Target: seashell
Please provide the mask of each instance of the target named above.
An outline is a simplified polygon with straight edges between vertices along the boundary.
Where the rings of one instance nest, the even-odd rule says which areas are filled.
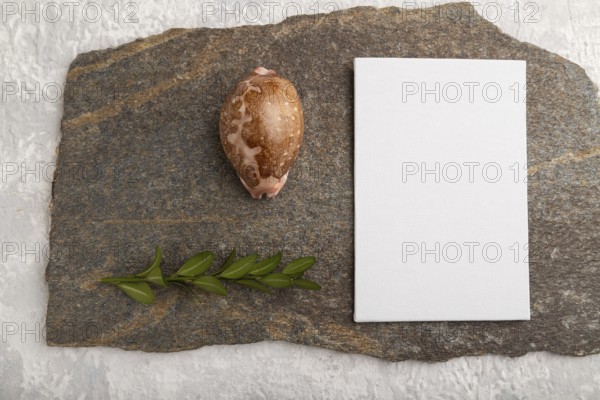
[[[262,67],[257,67],[240,81],[228,94],[222,107],[220,117],[220,139],[226,155],[232,164],[245,187],[255,199],[261,199],[264,193],[269,198],[275,197],[285,184],[291,167],[299,152],[303,137],[304,130],[303,111],[297,92],[292,83],[275,72]]]

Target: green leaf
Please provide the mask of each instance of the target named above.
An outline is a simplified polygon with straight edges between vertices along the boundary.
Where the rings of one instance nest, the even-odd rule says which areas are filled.
[[[208,275],[197,278],[192,281],[193,284],[208,292],[224,296],[227,295],[227,289],[223,285],[217,278],[213,276]]]
[[[307,279],[297,279],[293,280],[293,285],[300,288],[304,289],[313,290],[320,290],[321,286],[315,282]]]
[[[242,279],[238,280],[235,280],[234,282],[241,285],[270,294],[271,290],[267,287],[261,284],[254,280],[250,279]]]
[[[148,283],[144,282],[125,282],[123,283],[117,283],[116,286],[120,288],[124,293],[133,299],[141,303],[146,304],[150,304],[154,302],[154,295]]]
[[[281,252],[278,253],[255,264],[251,269],[249,273],[251,275],[265,275],[273,271],[279,264],[282,256]]]
[[[315,257],[310,256],[306,257],[302,257],[292,261],[282,270],[282,273],[287,274],[294,274],[301,273],[305,271],[311,267],[315,262]]]
[[[204,251],[192,257],[186,261],[183,265],[176,273],[177,275],[191,277],[200,275],[206,271],[210,266],[214,258],[214,254],[209,251]]]
[[[139,277],[145,277],[157,267],[159,266],[162,260],[162,252],[159,246],[156,246],[154,259],[150,266],[147,269],[140,273],[135,276]]]
[[[224,271],[226,269],[235,261],[236,255],[236,249],[233,249],[230,253],[228,257],[223,264],[219,269],[219,270],[212,274],[213,275],[217,275]]]
[[[268,286],[276,288],[281,288],[290,287],[292,284],[292,279],[288,275],[281,273],[274,273],[264,277],[260,279],[260,282]]]
[[[257,253],[251,255],[243,257],[234,262],[226,269],[218,276],[228,279],[237,279],[247,274],[249,270],[253,267],[255,259],[257,258]]]
[[[158,285],[162,286],[167,287],[167,283],[164,279],[160,266],[162,259],[162,253],[160,247],[156,245],[155,252],[155,256],[153,261],[147,269],[140,273],[135,276],[140,277],[146,278],[146,281]]]
[[[153,270],[149,275],[145,277],[147,282],[148,282],[161,286],[166,287],[168,286],[160,269],[161,268],[156,268],[158,269]]]

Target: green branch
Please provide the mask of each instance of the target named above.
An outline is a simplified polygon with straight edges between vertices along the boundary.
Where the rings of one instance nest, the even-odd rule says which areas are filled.
[[[236,259],[236,250],[232,251],[217,271],[207,274],[214,260],[214,253],[207,251],[199,253],[189,259],[172,275],[165,277],[160,268],[162,260],[162,252],[157,245],[154,259],[150,266],[135,276],[115,277],[103,277],[100,282],[115,285],[130,297],[141,303],[150,304],[155,300],[150,284],[165,287],[173,285],[183,286],[189,289],[188,285],[192,285],[208,292],[223,296],[229,293],[221,281],[229,281],[262,292],[271,293],[271,288],[283,288],[294,287],[310,290],[317,290],[321,289],[320,285],[303,277],[304,272],[313,266],[315,262],[315,257],[300,257],[290,262],[279,272],[274,272],[280,263],[282,256],[281,252],[257,262],[257,253]]]

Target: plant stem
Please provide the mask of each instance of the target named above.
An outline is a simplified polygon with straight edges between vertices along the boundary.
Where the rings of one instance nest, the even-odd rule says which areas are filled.
[[[101,282],[115,284],[124,283],[147,282],[146,277],[140,277],[130,276],[128,277],[105,277],[101,279]],[[170,283],[191,283],[194,279],[194,277],[188,277],[171,276],[167,277],[164,277],[165,282]],[[247,275],[239,279],[243,279],[260,280],[261,276],[257,276]],[[227,279],[216,276],[219,280],[234,281],[239,280],[237,279]]]
[[[101,279],[101,282],[106,283],[116,283],[135,282],[144,282],[146,278],[134,277],[105,277]]]
[[[146,282],[146,278],[142,277],[106,277],[101,279],[101,282],[106,283],[112,283],[117,284],[115,283],[136,282]],[[172,282],[183,282],[187,283],[191,282],[194,278],[192,277],[164,277],[164,279],[167,283]]]

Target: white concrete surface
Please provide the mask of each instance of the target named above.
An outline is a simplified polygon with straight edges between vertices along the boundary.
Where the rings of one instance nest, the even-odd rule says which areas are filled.
[[[366,356],[347,354],[279,342],[246,345],[206,347],[195,351],[167,354],[152,354],[103,348],[50,348],[45,345],[43,328],[47,301],[47,289],[44,278],[50,218],[48,208],[55,151],[59,142],[62,101],[56,93],[57,86],[63,86],[68,66],[78,53],[114,46],[175,27],[230,26],[247,23],[277,22],[283,18],[284,8],[280,3],[246,2],[237,3],[238,10],[249,12],[236,23],[236,12],[224,14],[223,2],[138,0],[130,3],[99,0],[92,2],[53,2],[0,2],[0,81],[2,85],[0,108],[0,335],[0,399],[139,399],[143,398],[212,399],[409,399],[600,399],[600,355],[577,358],[545,353],[532,353],[519,358],[488,356],[459,358],[443,363],[402,362],[393,363]],[[482,0],[477,9],[509,34],[557,53],[583,66],[597,84],[600,80],[600,4],[595,0],[560,0],[550,1]],[[379,6],[404,4],[390,1],[297,1],[285,11],[311,13],[366,4]],[[134,21],[127,23],[123,20],[133,11]],[[235,3],[229,2],[228,9],[235,9]],[[409,7],[415,3],[404,2]]]

